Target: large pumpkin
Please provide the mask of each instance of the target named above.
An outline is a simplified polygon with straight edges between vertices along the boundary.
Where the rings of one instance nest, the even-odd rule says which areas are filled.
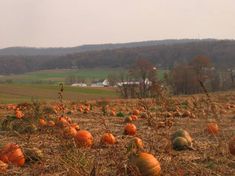
[[[114,136],[112,136],[114,135],[110,133],[106,133],[102,136],[101,141],[101,143],[106,144],[115,144],[116,142],[116,140]]]
[[[92,146],[93,142],[93,137],[89,131],[85,130],[80,130],[80,132],[79,130],[74,138],[75,138],[75,141],[78,147],[88,147]]]
[[[134,124],[129,123],[125,126],[124,130],[124,134],[129,135],[135,135],[136,133],[137,128],[136,127]]]
[[[129,163],[132,165],[136,166],[139,170],[142,176],[159,176],[160,174],[161,169],[159,161],[151,154],[145,152],[141,152],[139,153],[130,155],[129,159]]]
[[[228,144],[230,153],[233,155],[235,155],[235,136],[233,137],[232,138],[229,142]]]
[[[6,163],[11,163],[17,166],[23,166],[25,162],[25,157],[20,147],[16,144],[6,144],[3,148],[0,153],[0,160],[1,160]]]

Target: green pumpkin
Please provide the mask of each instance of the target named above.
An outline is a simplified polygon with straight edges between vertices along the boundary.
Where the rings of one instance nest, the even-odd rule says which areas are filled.
[[[190,144],[187,140],[186,138],[182,137],[177,137],[173,140],[172,145],[173,143],[173,149],[178,150],[182,150],[187,149]]]
[[[175,138],[180,137],[182,137],[186,139],[190,145],[192,143],[192,139],[190,135],[186,130],[180,129],[178,130],[174,133],[172,134],[171,138],[172,142]]]

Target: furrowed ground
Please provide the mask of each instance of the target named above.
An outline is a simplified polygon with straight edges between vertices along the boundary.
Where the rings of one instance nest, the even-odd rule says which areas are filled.
[[[130,152],[129,142],[135,137],[142,139],[144,146],[141,150],[150,153],[156,157],[160,163],[161,167],[161,175],[168,176],[190,176],[195,175],[207,176],[211,175],[230,176],[234,175],[235,171],[235,157],[229,153],[228,142],[235,134],[235,92],[228,92],[211,94],[210,99],[203,95],[188,96],[180,97],[167,97],[160,99],[124,100],[119,99],[113,100],[102,99],[85,102],[73,102],[65,101],[61,104],[60,102],[48,103],[35,102],[23,103],[16,105],[1,105],[0,115],[1,118],[0,145],[3,146],[8,143],[17,143],[23,151],[26,161],[22,167],[18,167],[10,163],[3,175],[63,175],[120,176],[128,175],[136,176],[140,174],[137,168],[136,169],[128,159]],[[177,151],[172,148],[171,134],[181,128],[188,131],[193,139],[192,148],[188,148],[184,150]],[[92,135],[94,139],[92,147],[79,147],[72,136],[68,135],[66,128],[76,125],[74,123],[78,125],[76,128],[82,130],[88,130]],[[111,132],[116,137],[116,143],[112,145],[103,144],[99,141],[105,132]],[[133,136],[124,134],[124,128],[128,122],[136,125],[137,129],[137,133]],[[219,127],[219,133],[210,133],[206,130],[208,122],[216,122]],[[16,111],[22,112],[25,116],[17,118]],[[137,112],[137,117],[128,119],[126,117],[132,116],[133,112]],[[67,122],[60,122],[62,118]],[[45,124],[39,120],[44,119]],[[54,126],[51,122],[55,122]]]

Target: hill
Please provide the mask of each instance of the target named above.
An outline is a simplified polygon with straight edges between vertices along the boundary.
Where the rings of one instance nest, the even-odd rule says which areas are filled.
[[[167,42],[155,45],[151,42],[146,42],[145,46],[134,47],[134,44],[126,44],[127,47],[123,47],[125,44],[110,45],[114,47],[122,47],[116,49],[108,49],[103,45],[90,47],[90,51],[72,53],[65,55],[31,55],[33,56],[25,55],[4,55],[0,56],[0,74],[15,74],[48,69],[56,69],[85,68],[105,67],[108,68],[128,67],[134,63],[136,59],[143,58],[149,59],[153,64],[159,65],[163,68],[171,68],[178,63],[187,62],[199,55],[204,55],[210,58],[216,67],[219,69],[235,68],[235,40],[200,40],[190,41],[184,40],[176,42],[176,40],[171,42]],[[87,48],[84,45],[83,48]],[[100,51],[96,48],[100,48]],[[101,49],[103,47],[106,49]]]
[[[48,55],[54,56],[65,55],[73,53],[102,50],[109,50],[123,48],[143,47],[144,46],[165,45],[179,44],[192,42],[207,41],[216,41],[213,39],[206,39],[202,40],[192,39],[183,39],[181,40],[161,40],[153,41],[133,42],[129,43],[109,44],[104,44],[84,45],[80,46],[63,48],[64,47],[52,48],[45,48],[25,47],[12,47],[1,49],[0,50],[0,56],[12,55],[17,56],[19,55],[24,56],[35,56],[39,55],[43,56]]]

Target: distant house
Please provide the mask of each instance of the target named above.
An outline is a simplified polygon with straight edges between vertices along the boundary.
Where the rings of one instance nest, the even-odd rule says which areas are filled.
[[[105,80],[101,80],[95,81],[91,83],[91,87],[108,87],[109,86],[109,82],[106,78]]]
[[[74,87],[87,87],[87,84],[83,83],[75,83],[70,86]]]
[[[139,81],[124,81],[126,82],[121,82],[117,83],[117,86],[130,85],[139,85],[142,83]],[[144,81],[146,85],[151,85],[152,83],[153,82],[149,81],[149,79],[147,79]]]

